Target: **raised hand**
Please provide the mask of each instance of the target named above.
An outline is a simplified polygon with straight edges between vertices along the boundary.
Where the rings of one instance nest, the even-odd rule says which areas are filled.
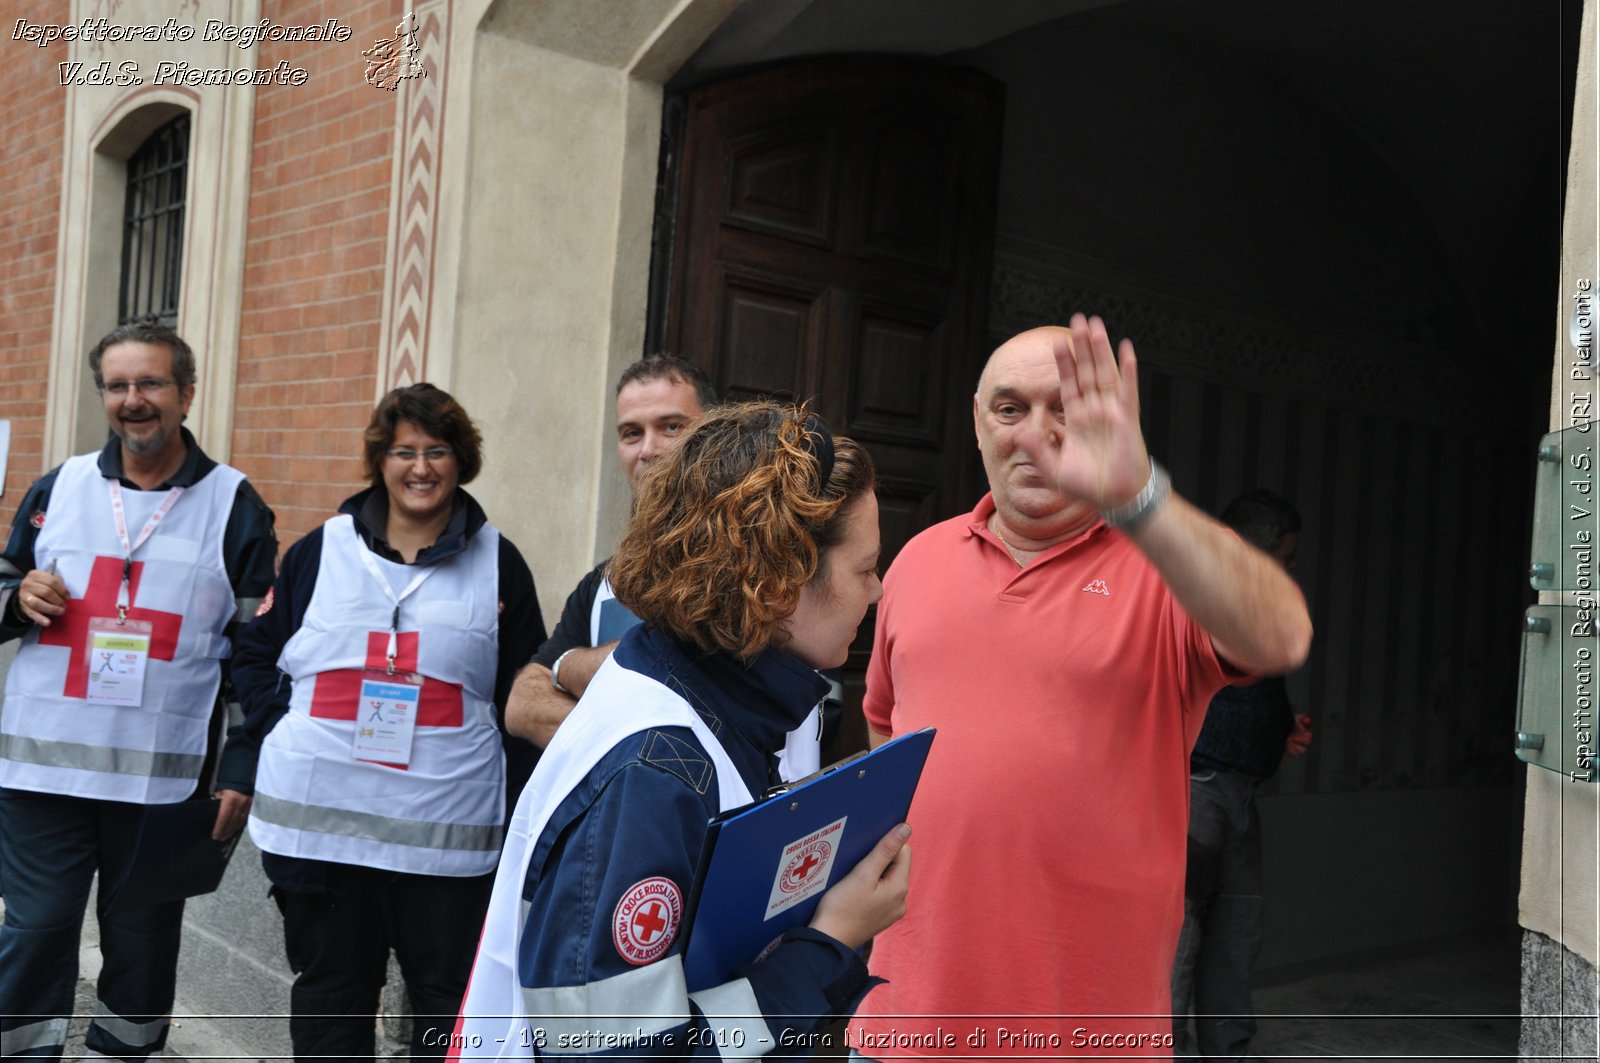
[[[1052,344],[1061,383],[1062,417],[1062,442],[1054,457],[1053,475],[1060,490],[1105,510],[1124,505],[1135,497],[1150,477],[1150,462],[1140,427],[1136,359],[1132,342],[1123,338],[1115,358],[1104,322],[1097,316],[1087,318],[1081,313],[1072,315],[1069,333],[1054,333]]]

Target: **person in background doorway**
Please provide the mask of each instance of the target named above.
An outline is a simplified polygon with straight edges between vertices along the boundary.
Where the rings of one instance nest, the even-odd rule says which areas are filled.
[[[1175,1047],[1180,1057],[1225,1061],[1246,1059],[1256,1027],[1250,989],[1251,972],[1262,943],[1262,839],[1256,796],[1261,785],[1275,773],[1284,755],[1303,755],[1311,742],[1310,716],[1294,714],[1282,675],[1273,675],[1251,684],[1225,687],[1212,700],[1190,760],[1191,804],[1183,922],[1172,977]],[[1294,572],[1301,518],[1291,503],[1268,491],[1256,490],[1234,499],[1220,519],[1249,543],[1271,556],[1288,573]]]

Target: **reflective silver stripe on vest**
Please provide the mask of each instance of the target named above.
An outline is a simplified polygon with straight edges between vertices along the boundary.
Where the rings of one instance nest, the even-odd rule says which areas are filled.
[[[145,1023],[136,1023],[120,1017],[102,1002],[97,1000],[94,1018],[89,1025],[98,1027],[131,1049],[139,1050],[151,1047],[158,1041],[171,1020],[170,1014]]]
[[[544,1029],[547,1041],[542,1050],[547,1055],[567,1053],[591,1055],[601,1048],[617,1046],[615,1039],[656,1036],[688,1023],[690,1016],[683,1011],[686,992],[681,956],[675,955],[643,967],[584,985],[547,988],[522,988],[525,1013]]]
[[[708,1039],[717,1047],[722,1058],[731,1060],[755,1059],[765,1054],[776,1045],[749,980],[741,978],[690,995],[690,999],[701,1009],[710,1031]]]
[[[504,832],[501,826],[432,822],[385,817],[376,814],[301,803],[257,792],[250,814],[268,823],[290,829],[369,839],[383,843],[434,849],[475,852],[499,850]]]
[[[61,1017],[19,1026],[0,1032],[0,1056],[12,1056],[35,1048],[64,1046],[68,1029],[68,1018]]]
[[[194,780],[199,776],[204,758],[199,755],[114,748],[34,738],[0,733],[0,758],[16,762],[132,776]]]

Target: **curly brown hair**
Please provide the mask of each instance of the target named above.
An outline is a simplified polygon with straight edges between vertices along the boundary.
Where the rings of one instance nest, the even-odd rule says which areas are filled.
[[[725,405],[708,412],[671,451],[654,461],[639,485],[631,523],[607,570],[615,596],[646,623],[709,652],[722,651],[745,660],[770,647],[799,602],[802,587],[825,573],[826,550],[843,540],[848,505],[874,488],[874,466],[864,447],[845,437],[835,437],[804,408],[771,401]],[[831,455],[831,470],[824,485],[819,481]]]
[[[370,484],[377,486],[383,483],[383,461],[401,421],[411,422],[425,433],[448,444],[454,452],[457,463],[457,484],[464,485],[471,482],[482,469],[482,439],[479,430],[464,409],[451,395],[429,382],[393,389],[380,400],[364,433],[363,467]]]

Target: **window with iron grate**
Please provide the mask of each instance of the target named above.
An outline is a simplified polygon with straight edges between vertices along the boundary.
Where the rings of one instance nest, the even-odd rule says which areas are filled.
[[[183,240],[190,116],[183,114],[154,131],[128,160],[118,323],[147,322],[176,327],[183,260]]]

